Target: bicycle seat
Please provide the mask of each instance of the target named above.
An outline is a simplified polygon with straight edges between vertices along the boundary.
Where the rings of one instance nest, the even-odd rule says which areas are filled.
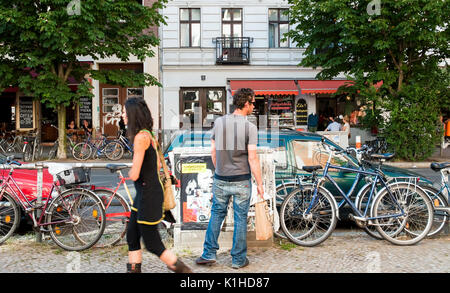
[[[305,171],[310,173],[323,168],[321,167],[323,166],[317,165],[315,166],[304,166],[301,168]]]
[[[128,168],[127,165],[121,164],[107,164],[106,167],[108,169],[112,172],[111,173],[127,168]]]
[[[441,170],[446,168],[450,168],[450,163],[447,162],[443,163],[438,163],[434,162],[436,163],[431,163],[430,167],[433,171],[437,172]]]
[[[387,160],[391,159],[396,155],[393,153],[385,153],[383,154],[370,154],[370,157],[373,159],[383,159]]]

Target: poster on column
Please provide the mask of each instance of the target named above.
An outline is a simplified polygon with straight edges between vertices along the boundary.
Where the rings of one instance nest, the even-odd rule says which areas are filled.
[[[178,159],[176,154],[175,159],[176,165],[175,176],[181,181],[180,188],[180,206],[181,230],[206,230],[209,222],[212,202],[212,188],[214,171],[214,167],[212,161],[211,156],[200,156],[178,157]]]

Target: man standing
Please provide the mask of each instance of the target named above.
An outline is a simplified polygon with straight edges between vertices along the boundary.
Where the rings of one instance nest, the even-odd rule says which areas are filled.
[[[213,186],[213,201],[211,211],[211,216],[206,233],[203,254],[195,262],[200,265],[216,263],[216,253],[219,248],[218,239],[222,224],[227,214],[227,210],[230,198],[233,197],[234,222],[233,244],[231,252],[233,268],[237,269],[247,266],[249,262],[247,256],[247,220],[251,194],[251,175],[254,175],[257,185],[258,196],[263,197],[264,192],[262,182],[260,164],[256,151],[257,141],[257,127],[245,118],[253,112],[255,100],[253,89],[243,88],[237,90],[233,98],[233,105],[237,108],[233,113],[219,118],[215,120],[211,138],[211,148],[212,160],[215,167],[215,172]]]

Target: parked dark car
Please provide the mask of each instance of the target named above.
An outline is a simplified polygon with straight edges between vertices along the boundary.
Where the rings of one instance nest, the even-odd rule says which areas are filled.
[[[321,144],[323,136],[313,133],[304,132],[288,129],[283,129],[276,132],[264,131],[258,131],[258,147],[270,147],[274,152],[276,167],[276,184],[278,189],[284,184],[288,184],[296,181],[296,175],[300,175],[309,176],[310,174],[300,169],[304,166],[313,165],[320,165],[324,166],[329,156]],[[191,148],[206,147],[210,147],[211,143],[211,135],[210,131],[192,131],[184,130],[174,135],[166,147],[164,152],[165,156],[176,147]],[[416,173],[403,169],[382,164],[381,169],[388,177],[420,177],[419,183],[429,185],[433,184],[430,180]],[[330,169],[329,173],[338,183],[341,189],[346,192],[350,189],[357,173],[344,172]],[[332,164],[358,169],[358,161],[353,155],[344,154],[332,156]],[[343,149],[327,138],[324,138],[325,143],[339,150]],[[352,195],[355,198],[358,191],[366,182],[362,179]],[[333,193],[335,189],[331,184],[326,183],[325,187]],[[278,193],[278,198],[281,202],[282,198]],[[337,197],[338,203],[341,199]]]

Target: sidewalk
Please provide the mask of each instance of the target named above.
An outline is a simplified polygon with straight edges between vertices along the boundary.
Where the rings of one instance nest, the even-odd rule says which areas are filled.
[[[450,147],[444,149],[441,157],[440,153],[440,148],[437,148],[432,156],[424,161],[420,162],[396,161],[398,162],[392,161],[388,161],[383,164],[401,168],[429,168],[431,163],[435,162],[439,162],[441,163],[446,162],[450,162]]]
[[[237,270],[231,268],[231,258],[229,249],[221,248],[217,256],[217,263],[210,267],[195,265],[195,259],[202,253],[202,249],[178,249],[171,244],[169,239],[163,239],[168,248],[172,249],[197,273],[365,273],[370,272],[393,273],[450,273],[450,236],[439,236],[432,239],[428,238],[413,246],[397,246],[383,240],[375,240],[359,229],[337,229],[326,241],[315,247],[302,247],[285,240],[275,239],[271,247],[257,248],[249,248],[248,253],[250,266]],[[70,272],[93,273],[122,273],[126,271],[128,249],[126,245],[116,246],[112,248],[93,248],[80,252],[73,252],[63,251],[47,238],[41,243],[36,243],[33,233],[21,236],[15,236],[0,246],[0,273],[61,273]],[[144,250],[142,272],[151,273],[170,273],[167,268],[156,256]]]

